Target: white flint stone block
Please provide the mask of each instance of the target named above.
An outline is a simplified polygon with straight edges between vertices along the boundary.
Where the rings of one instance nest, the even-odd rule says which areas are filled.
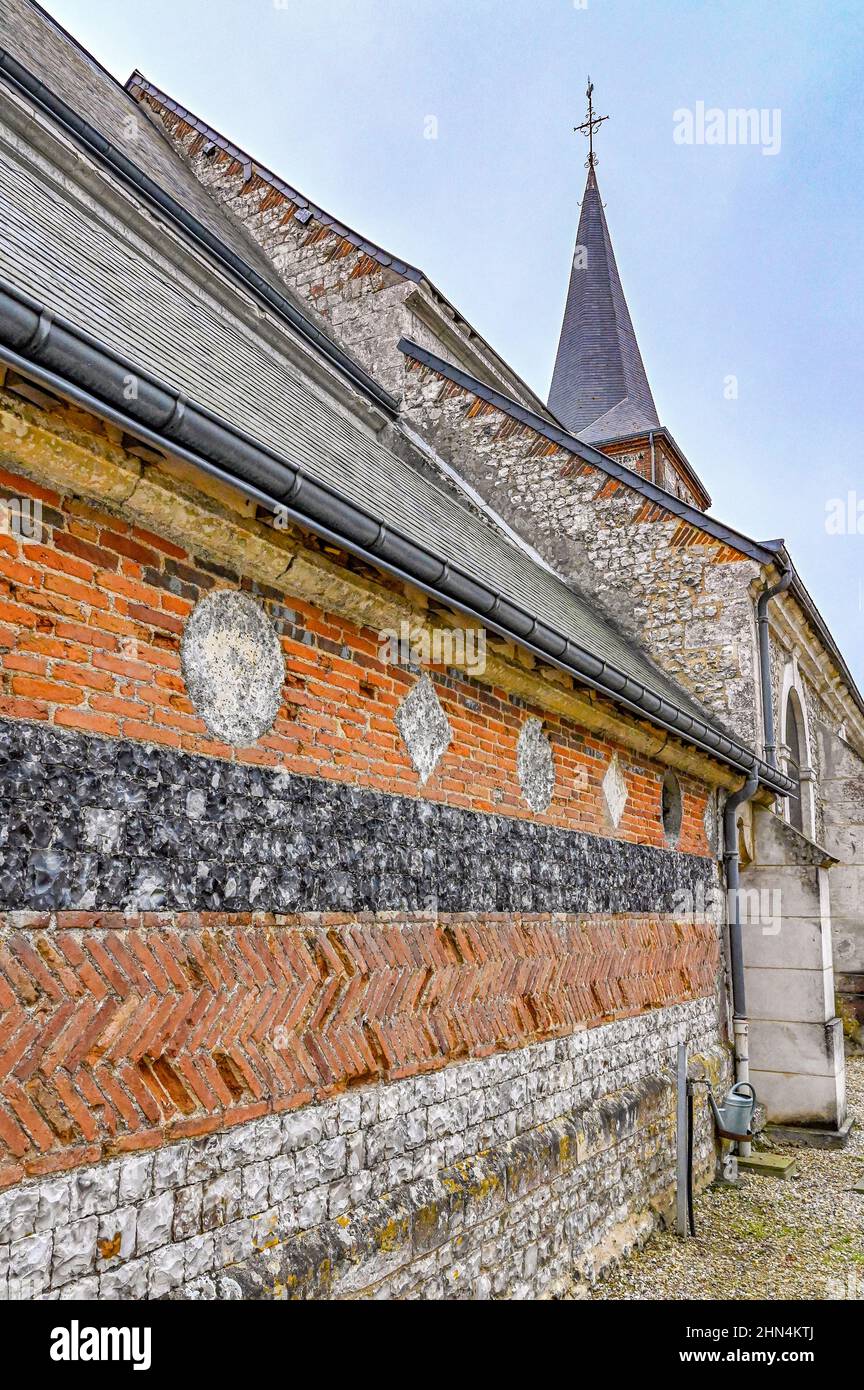
[[[166,1192],[143,1203],[139,1211],[137,1235],[137,1251],[139,1255],[155,1250],[169,1243],[171,1239],[174,1205],[174,1193]]]
[[[441,706],[433,684],[428,674],[424,673],[413,687],[397,709],[395,718],[414,769],[418,774],[421,785],[426,783],[452,740],[452,730]]]

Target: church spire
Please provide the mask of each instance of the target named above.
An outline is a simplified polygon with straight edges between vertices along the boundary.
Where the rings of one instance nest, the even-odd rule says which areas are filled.
[[[658,417],[622,289],[596,176],[595,132],[606,118],[593,115],[593,86],[589,79],[587,120],[575,128],[589,138],[588,172],[560,339],[548,401],[549,409],[564,425],[589,443],[638,433],[660,427]]]

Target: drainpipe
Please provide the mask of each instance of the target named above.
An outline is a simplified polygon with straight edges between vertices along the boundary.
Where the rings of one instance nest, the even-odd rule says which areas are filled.
[[[733,1028],[736,1082],[749,1082],[749,1052],[740,904],[740,857],[737,822],[737,809],[752,798],[759,784],[757,772],[751,771],[745,784],[727,799],[724,810],[724,858],[726,871],[727,909],[729,933],[730,967],[732,979],[733,1011]],[[738,1145],[739,1154],[743,1157],[750,1156],[750,1143],[743,1142]]]
[[[769,639],[768,604],[771,599],[788,589],[792,583],[793,573],[791,567],[787,567],[776,585],[766,589],[759,595],[757,607],[758,653],[760,673],[765,758],[770,767],[776,768],[777,764],[770,662]]]
[[[655,454],[654,431],[649,431],[650,461],[650,479],[652,484],[656,484],[656,465]]]

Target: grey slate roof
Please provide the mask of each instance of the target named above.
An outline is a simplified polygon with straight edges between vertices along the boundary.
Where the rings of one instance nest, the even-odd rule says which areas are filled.
[[[198,132],[208,144],[223,151],[296,205],[295,217],[302,223],[312,218],[382,265],[418,285],[425,285],[453,316],[455,321],[463,323],[473,341],[480,344],[500,365],[512,384],[517,383],[527,402],[545,409],[544,402],[513,370],[449,300],[423,269],[406,262],[380,245],[373,242],[309,199],[295,187],[240,147],[147,78],[137,68],[130,76],[125,85],[127,91],[137,98],[139,93],[153,98],[162,106]]]
[[[158,264],[145,246],[117,232],[94,211],[43,180],[0,145],[0,277],[237,429],[407,534],[420,537],[444,558],[485,578],[532,612],[543,614],[573,640],[651,687],[681,707],[687,699],[562,583],[523,552],[319,396],[278,347],[276,332],[268,341],[242,301],[229,305],[186,282],[167,260]]]
[[[588,442],[635,434],[658,427],[660,423],[641,357],[620,280],[594,168],[589,170],[581,211],[561,333],[548,400],[549,409],[573,433]]]

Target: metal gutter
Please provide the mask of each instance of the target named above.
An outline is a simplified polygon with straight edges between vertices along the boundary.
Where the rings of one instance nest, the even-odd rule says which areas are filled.
[[[746,1019],[746,1002],[739,892],[740,878],[740,852],[738,843],[737,812],[739,807],[750,801],[757,789],[758,779],[751,774],[744,785],[736,792],[727,798],[724,808],[724,859],[726,863],[726,884],[729,898],[730,960],[733,990],[733,1009],[736,1018]]]
[[[0,73],[10,85],[63,127],[75,142],[172,222],[187,236],[213,256],[272,310],[286,321],[357,388],[394,418],[399,412],[399,403],[347,353],[266,280],[103,136],[17,61],[7,50],[0,49]]]
[[[437,372],[588,463],[658,504],[671,513],[701,529],[761,564],[772,563],[783,542],[758,543],[677,498],[672,494],[562,429],[557,428],[509,398],[489,387],[404,337],[397,346],[405,355]]]
[[[137,399],[127,400],[128,364],[12,286],[0,281],[0,360],[170,454],[186,459],[209,474],[238,487],[272,513],[285,515],[381,569],[411,583],[556,666],[633,713],[742,773],[753,774],[775,794],[786,795],[794,789],[793,781],[758,758],[754,752],[597,657],[480,580],[374,516],[171,389],[146,372],[135,370],[138,386]]]
[[[724,860],[726,871],[728,937],[733,1006],[733,1034],[736,1082],[749,1083],[749,1022],[747,1014],[741,914],[740,871],[740,852],[738,838],[737,813],[739,807],[750,801],[757,789],[759,779],[752,773],[743,786],[726,800],[723,819],[724,835]],[[751,1146],[743,1141],[739,1146],[739,1152],[743,1157],[749,1154]]]

